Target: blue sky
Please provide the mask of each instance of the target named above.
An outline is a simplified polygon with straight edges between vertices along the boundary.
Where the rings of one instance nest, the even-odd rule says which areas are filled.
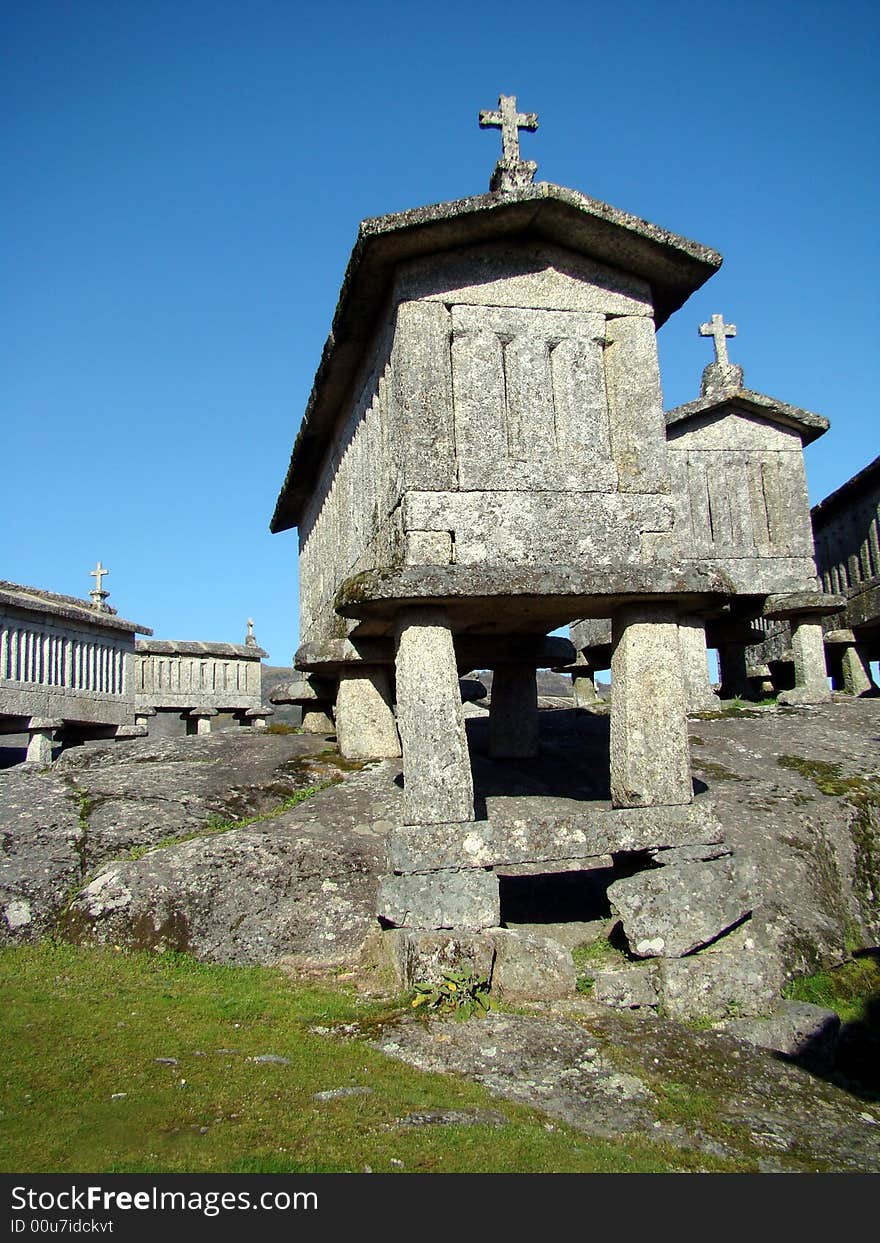
[[[878,453],[875,377],[878,334],[878,6],[866,3],[564,3],[446,4],[189,0],[22,0],[6,8],[3,33],[0,345],[3,488],[1,577],[84,597],[97,557],[110,569],[111,604],[163,637],[241,640],[249,614],[273,664],[289,663],[297,641],[296,534],[269,535],[268,527],[360,218],[484,192],[500,146],[497,131],[479,131],[476,114],[505,92],[541,118],[538,132],[523,137],[523,155],[538,161],[538,177],[575,188],[721,251],[724,267],[661,331],[658,339],[667,407],[695,398],[712,347],[696,329],[717,310],[739,327],[730,358],[744,365],[748,386],[830,417],[833,429],[806,452],[811,498],[818,501]]]

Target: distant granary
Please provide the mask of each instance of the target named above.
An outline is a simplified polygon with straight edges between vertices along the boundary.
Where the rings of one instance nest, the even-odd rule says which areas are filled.
[[[880,457],[869,464],[810,511],[818,571],[825,591],[841,600],[844,606],[822,618],[827,671],[836,690],[857,695],[877,692],[870,665],[880,657]],[[757,646],[749,647],[748,656],[755,679],[766,670],[774,685],[786,685],[792,665],[792,637],[789,625],[778,621]]]
[[[791,679],[782,696],[785,702],[807,703],[829,698],[822,644],[822,618],[841,606],[840,596],[821,592],[817,576],[802,448],[826,432],[829,423],[823,417],[744,387],[743,368],[730,362],[725,341],[736,334],[736,327],[717,314],[699,328],[700,335],[714,338],[715,358],[703,371],[700,399],[666,412],[668,457],[678,536],[682,550],[714,572],[722,574],[729,587],[726,597],[700,614],[678,617],[690,709],[697,710],[718,705],[708,682],[707,646],[718,648],[722,698],[750,694],[749,665],[761,657],[753,645],[780,628],[794,634]],[[609,627],[598,633],[594,623],[572,627],[572,638],[579,655],[572,674],[582,687],[590,687],[589,677],[606,662],[610,641]]]
[[[880,660],[880,456],[813,508],[812,516],[818,567],[826,591],[839,593],[846,597],[846,608],[826,619],[825,643],[832,677],[840,688],[859,695],[875,688],[870,671],[870,662]]]
[[[253,622],[249,618],[247,635],[244,644],[149,639],[136,641],[134,661],[134,686],[136,722],[154,732],[165,734],[209,733],[213,726],[242,725],[264,728],[272,709],[262,704],[262,658],[268,654],[258,646],[253,631]]]
[[[103,578],[108,572],[99,562],[95,571],[96,586],[91,593],[91,602],[9,582],[0,582],[0,734],[29,734],[28,760],[50,763],[54,744],[68,745],[89,738],[124,737],[135,734],[134,717],[135,706],[130,664],[134,655],[136,633],[152,635],[150,628],[120,618],[106,602],[109,593],[103,589]]]

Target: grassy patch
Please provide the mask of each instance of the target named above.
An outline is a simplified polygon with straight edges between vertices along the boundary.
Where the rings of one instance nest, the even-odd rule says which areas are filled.
[[[876,956],[867,954],[852,960],[833,970],[823,971],[791,981],[784,990],[784,996],[789,999],[806,1002],[836,1011],[844,1023],[868,1021],[870,1007],[880,995],[880,962]]]
[[[342,987],[310,987],[269,969],[200,964],[187,956],[116,952],[46,943],[0,951],[0,987],[5,998],[0,1169],[7,1171],[239,1172],[393,1171],[392,1158],[408,1171],[527,1172],[635,1172],[727,1167],[700,1153],[684,1153],[639,1137],[615,1142],[589,1138],[532,1110],[491,1097],[481,1086],[455,1077],[420,1073],[371,1049],[365,1039],[396,1010],[387,1003],[366,1002]],[[414,1111],[489,1108],[505,1116],[505,1125],[399,1127],[399,1120]],[[322,1101],[314,1094],[341,1089],[368,1089]]]
[[[298,735],[303,733],[302,728],[288,723],[280,722],[273,722],[267,726],[266,732],[270,734],[279,735]]]
[[[698,759],[694,761],[694,770],[704,776],[714,780],[739,781],[741,780],[740,776],[720,763]]]
[[[619,969],[629,966],[630,961],[624,952],[616,947],[604,936],[593,941],[572,949],[572,956],[577,974],[576,989],[581,994],[589,992],[594,982],[594,971]]]

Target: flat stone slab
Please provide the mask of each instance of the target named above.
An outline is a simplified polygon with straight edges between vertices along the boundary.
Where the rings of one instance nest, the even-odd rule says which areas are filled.
[[[591,999],[599,1003],[617,1008],[628,1009],[646,1007],[656,1007],[660,1000],[654,964],[648,964],[643,967],[633,967],[614,970],[598,970],[591,973],[593,983],[590,993]]]
[[[398,927],[434,929],[479,929],[498,926],[500,922],[500,904],[498,878],[489,871],[470,870],[387,876],[380,880],[375,914],[385,923]]]
[[[660,998],[666,1014],[671,1018],[684,1020],[707,1019],[722,1020],[735,1016],[748,1017],[766,1015],[778,1006],[784,981],[783,967],[778,954],[766,946],[758,944],[747,925],[703,952],[686,957],[660,959],[657,964]]]
[[[702,862],[679,863],[641,872],[612,883],[607,890],[611,905],[620,915],[631,951],[640,957],[681,957],[707,945],[747,917],[752,910],[753,898],[750,870],[737,859],[726,858]]]
[[[422,826],[404,826],[392,829],[386,841],[386,859],[389,872],[404,873],[455,868],[480,868],[566,860],[574,871],[579,860],[583,867],[595,866],[596,855],[690,845],[711,845],[722,841],[723,830],[712,809],[699,803],[683,807],[592,809],[559,817],[544,815],[538,806],[532,818]]]

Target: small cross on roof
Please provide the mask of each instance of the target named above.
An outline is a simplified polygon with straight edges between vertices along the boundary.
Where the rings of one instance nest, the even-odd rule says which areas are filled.
[[[502,156],[494,170],[490,184],[491,190],[510,190],[531,183],[537,170],[536,162],[522,160],[519,147],[519,129],[533,131],[538,128],[538,114],[517,112],[515,96],[499,95],[498,110],[481,110],[479,114],[479,124],[481,128],[500,128],[502,136]]]
[[[102,566],[99,558],[96,568],[90,572],[90,575],[96,578],[96,586],[90,593],[93,607],[98,610],[105,611],[109,611],[104,603],[110,593],[103,589],[102,581],[104,576],[108,575],[110,571]]]
[[[701,336],[710,336],[714,338],[714,346],[717,363],[726,368],[730,366],[726,344],[726,338],[736,336],[737,332],[736,324],[724,324],[723,316],[719,314],[713,314],[711,322],[700,325],[699,332]]]

